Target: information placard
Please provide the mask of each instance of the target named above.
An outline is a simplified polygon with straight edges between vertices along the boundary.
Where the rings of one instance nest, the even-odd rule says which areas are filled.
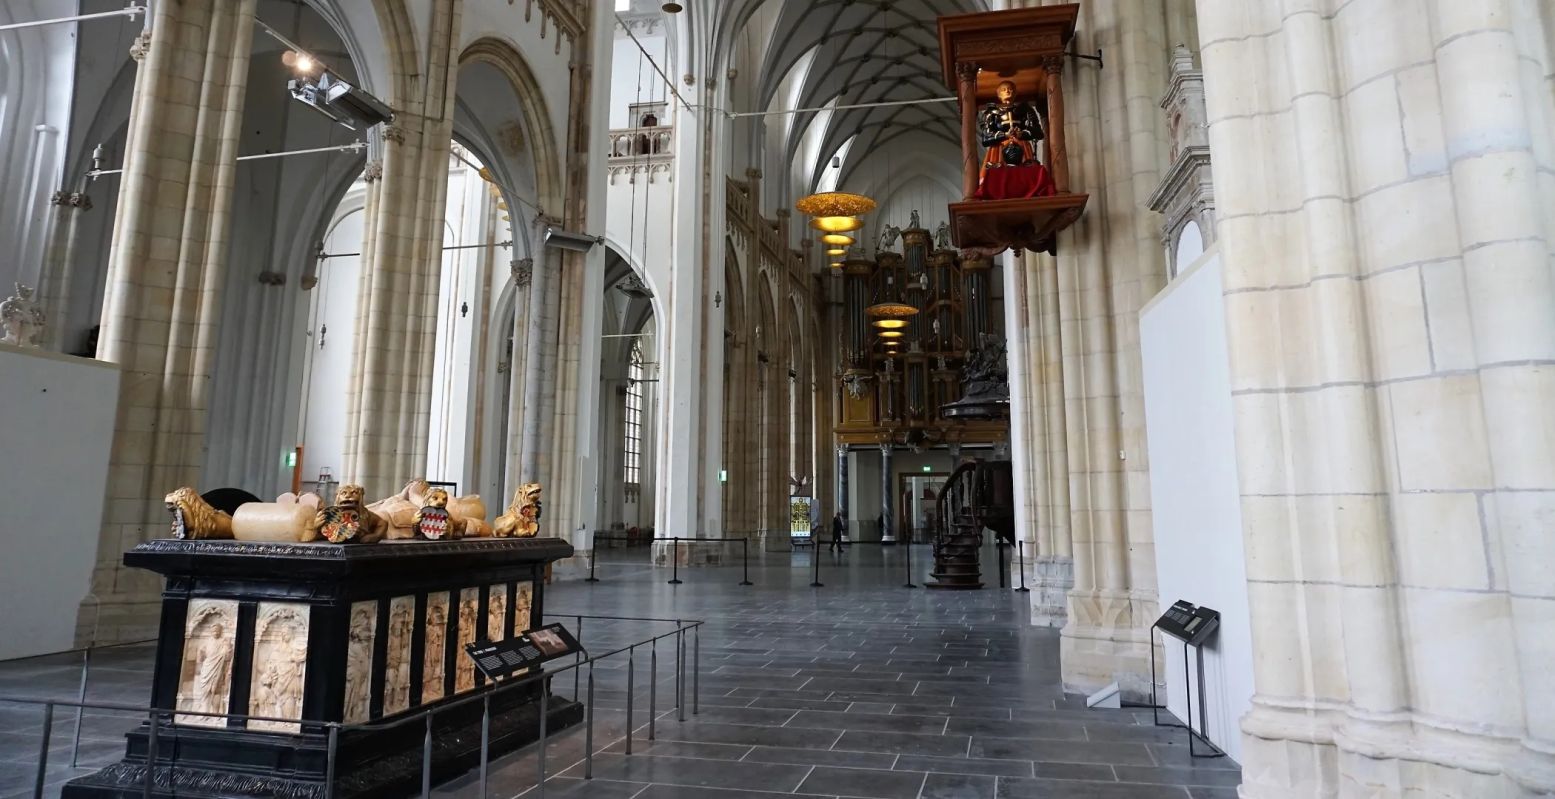
[[[504,679],[550,660],[584,651],[583,647],[562,624],[552,624],[528,632],[518,637],[495,643],[489,641],[479,640],[466,645],[466,650],[478,669],[490,680]]]

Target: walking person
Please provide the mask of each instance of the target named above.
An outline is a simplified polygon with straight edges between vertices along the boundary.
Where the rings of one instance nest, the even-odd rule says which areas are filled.
[[[835,551],[839,553],[843,552],[843,537],[846,527],[846,521],[841,511],[838,511],[832,520],[831,543],[829,547],[829,551]]]

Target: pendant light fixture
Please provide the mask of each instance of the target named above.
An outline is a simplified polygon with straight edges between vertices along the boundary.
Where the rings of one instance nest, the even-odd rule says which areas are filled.
[[[839,233],[855,231],[863,227],[863,222],[859,218],[851,216],[824,216],[813,218],[810,222],[811,227],[825,233]]]
[[[853,237],[840,233],[830,233],[820,236],[821,243],[845,248],[853,245],[856,241]]]

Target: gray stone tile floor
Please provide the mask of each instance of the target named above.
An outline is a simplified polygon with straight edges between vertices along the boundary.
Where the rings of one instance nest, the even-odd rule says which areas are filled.
[[[979,592],[944,592],[904,588],[903,549],[859,544],[840,557],[821,551],[821,588],[811,588],[811,552],[752,555],[751,586],[739,586],[739,565],[681,569],[682,586],[667,585],[668,572],[647,565],[647,549],[602,551],[596,583],[562,581],[547,589],[547,620],[580,626],[566,614],[701,619],[707,623],[686,644],[685,707],[676,708],[676,647],[672,638],[649,648],[599,661],[594,669],[592,779],[587,779],[582,725],[548,740],[544,796],[634,799],[757,799],[761,797],[866,797],[881,799],[1234,799],[1241,772],[1229,759],[1190,759],[1183,731],[1153,726],[1149,710],[1086,710],[1082,698],[1062,693],[1056,631],[1028,626],[1024,595],[990,585]],[[57,796],[62,782],[119,759],[125,733],[138,719],[92,710],[83,716],[77,767],[70,767],[75,713],[60,710],[52,727],[44,796]],[[42,739],[41,708],[0,701],[0,799],[31,796]],[[100,650],[92,658],[89,701],[140,705],[148,698],[151,648],[139,646]],[[79,655],[0,663],[0,697],[75,698],[81,677]],[[490,763],[487,797],[539,797],[536,746]],[[674,628],[672,624],[583,620],[581,640],[596,655]],[[434,796],[472,799],[482,794],[473,772],[436,787]],[[927,579],[929,547],[915,546],[912,567],[920,587]],[[626,755],[627,675],[633,684],[632,754]],[[556,676],[554,691],[571,695],[574,674]],[[587,698],[588,671],[576,676],[580,698]]]

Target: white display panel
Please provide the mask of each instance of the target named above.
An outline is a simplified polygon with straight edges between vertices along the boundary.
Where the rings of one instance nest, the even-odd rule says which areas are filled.
[[[0,536],[6,555],[0,559],[0,603],[7,611],[0,615],[0,660],[72,648],[78,607],[87,593],[97,553],[119,384],[119,370],[104,362],[0,345],[0,453],[0,481],[10,498]]]
[[[1161,607],[1181,599],[1222,612],[1221,630],[1205,652],[1208,737],[1235,759],[1240,759],[1239,719],[1248,711],[1253,692],[1252,647],[1237,475],[1220,260],[1213,247],[1142,311],[1140,322],[1153,522]],[[1184,663],[1182,643],[1167,638],[1164,646],[1168,709],[1181,719],[1187,716],[1184,669],[1194,678],[1195,662]],[[1194,727],[1199,728],[1197,685],[1194,681]]]

